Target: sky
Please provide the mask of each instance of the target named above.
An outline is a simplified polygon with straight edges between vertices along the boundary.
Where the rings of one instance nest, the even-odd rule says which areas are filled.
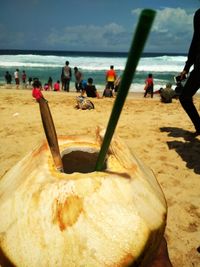
[[[194,13],[200,6],[200,0],[0,0],[1,13],[0,18],[0,49],[45,50],[86,51],[128,52],[135,30],[141,10],[145,8],[155,9],[156,16],[147,41],[145,45],[145,52],[187,53],[189,48],[193,32],[193,17]]]

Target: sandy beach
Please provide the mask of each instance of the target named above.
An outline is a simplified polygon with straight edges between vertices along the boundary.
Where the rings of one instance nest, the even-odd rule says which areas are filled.
[[[174,267],[200,267],[200,254],[197,250],[200,245],[200,188],[199,184],[200,176],[200,166],[199,162],[200,154],[200,136],[195,138],[190,137],[189,132],[194,131],[192,124],[181,107],[179,101],[174,99],[172,104],[165,104],[161,103],[158,96],[144,99],[142,94],[138,93],[130,93],[127,99],[120,117],[117,129],[117,133],[124,141],[132,152],[148,166],[152,169],[157,179],[161,186],[166,198],[168,206],[168,212],[167,225],[165,234],[168,244],[170,257]],[[1,85],[0,90],[0,106],[1,114],[0,123],[1,127],[0,134],[0,179],[14,165],[44,140],[45,136],[42,124],[39,110],[39,106],[32,97],[31,90],[12,89]],[[95,106],[95,110],[78,110],[74,108],[76,101],[77,93],[73,92],[68,93],[60,92],[42,92],[48,101],[58,135],[88,135],[93,136],[98,125],[106,128],[115,98],[91,99]],[[200,113],[200,96],[195,96],[194,101]]]

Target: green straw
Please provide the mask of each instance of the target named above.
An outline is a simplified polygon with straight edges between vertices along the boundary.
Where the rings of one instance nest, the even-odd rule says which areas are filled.
[[[131,46],[126,64],[125,68],[117,95],[111,114],[106,131],[100,151],[97,160],[95,168],[96,171],[101,171],[103,168],[106,155],[113,135],[121,112],[132,81],[136,70],[137,65],[141,56],[143,49],[149,33],[154,19],[156,14],[154,10],[149,9],[145,9],[141,12],[139,20]]]

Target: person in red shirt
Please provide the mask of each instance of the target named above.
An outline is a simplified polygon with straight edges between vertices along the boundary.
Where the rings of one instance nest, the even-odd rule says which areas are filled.
[[[114,88],[114,83],[116,79],[117,76],[115,70],[114,71],[114,67],[112,64],[110,67],[110,71],[109,69],[106,73],[106,81],[107,83],[106,88],[113,90]]]
[[[145,98],[148,93],[151,94],[151,98],[153,98],[153,89],[154,85],[153,76],[152,74],[149,74],[145,81],[145,86],[144,90],[145,90],[144,96]]]
[[[60,91],[60,81],[59,80],[55,83],[54,84],[54,91]]]
[[[41,84],[39,80],[36,80],[33,82],[33,86],[32,95],[36,100],[38,102],[41,98],[45,98],[44,97],[41,91]]]

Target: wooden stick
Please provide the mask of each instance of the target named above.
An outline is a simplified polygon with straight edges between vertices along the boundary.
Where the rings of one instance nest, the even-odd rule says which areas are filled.
[[[63,165],[59,149],[58,141],[56,132],[55,128],[51,114],[48,104],[48,103],[44,98],[40,98],[38,101],[39,103],[41,116],[44,129],[48,143],[50,148],[55,165],[57,169],[58,170],[62,172],[63,172]]]

